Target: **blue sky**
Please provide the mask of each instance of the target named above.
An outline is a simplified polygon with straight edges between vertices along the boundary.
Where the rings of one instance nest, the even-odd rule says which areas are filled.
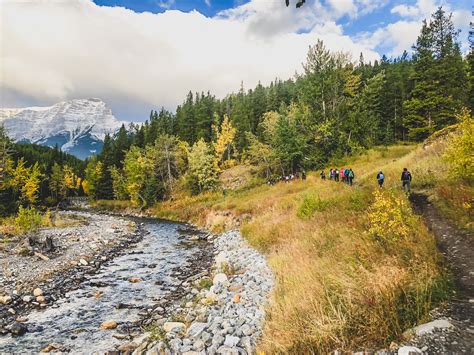
[[[117,117],[132,121],[141,121],[146,119],[150,110],[164,107],[172,111],[181,103],[188,91],[198,92],[209,91],[219,97],[238,90],[242,82],[245,89],[253,88],[260,80],[265,86],[276,78],[286,79],[301,71],[309,47],[321,39],[329,50],[346,52],[356,61],[362,52],[367,62],[377,60],[383,54],[395,58],[410,49],[419,34],[422,20],[429,17],[440,4],[452,13],[455,25],[464,31],[460,37],[463,50],[467,49],[467,29],[472,18],[470,0],[307,0],[303,8],[295,9],[295,0],[290,0],[292,6],[286,8],[283,0],[67,0],[40,2],[1,0],[2,53],[3,77],[0,81],[1,107],[17,107],[50,105],[63,100],[76,98],[99,97],[109,104]]]

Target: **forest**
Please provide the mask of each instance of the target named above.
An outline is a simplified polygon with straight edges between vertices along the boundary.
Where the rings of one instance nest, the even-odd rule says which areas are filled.
[[[1,194],[3,214],[10,213],[20,206],[51,205],[69,196],[86,194],[93,199],[111,199],[130,200],[135,206],[148,207],[158,201],[170,198],[175,190],[185,190],[192,194],[219,189],[219,173],[241,162],[252,165],[256,174],[269,181],[284,175],[323,167],[328,160],[358,153],[377,145],[387,145],[400,141],[422,141],[435,131],[456,123],[456,114],[464,107],[474,110],[474,46],[464,58],[458,40],[460,33],[454,26],[451,16],[441,6],[423,26],[410,56],[407,52],[396,58],[383,57],[378,61],[366,62],[362,54],[357,62],[344,52],[331,53],[320,39],[309,48],[302,72],[287,80],[276,79],[267,86],[259,85],[246,91],[242,83],[239,91],[220,99],[209,93],[189,93],[173,114],[163,108],[159,111],[152,110],[144,124],[132,124],[128,127],[123,126],[114,136],[106,136],[102,152],[82,162],[56,149],[10,143],[3,130],[0,138],[2,146],[0,172]]]

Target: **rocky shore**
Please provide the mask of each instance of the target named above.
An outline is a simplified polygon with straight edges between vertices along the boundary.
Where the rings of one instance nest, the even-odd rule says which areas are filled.
[[[147,353],[152,354],[254,354],[256,343],[261,335],[264,316],[264,307],[268,301],[268,297],[274,282],[272,273],[263,256],[249,246],[237,230],[221,234],[213,240],[215,258],[210,277],[196,275],[195,280],[191,282],[187,288],[188,292],[181,304],[175,305],[169,318],[153,325],[156,327],[148,335],[146,340],[136,348],[135,354]]]
[[[28,320],[24,315],[34,309],[41,309],[52,306],[68,292],[77,288],[88,276],[97,272],[102,264],[127,251],[131,245],[141,240],[143,236],[138,225],[129,220],[95,213],[64,211],[60,213],[63,218],[68,219],[71,225],[63,228],[45,228],[30,236],[23,236],[6,243],[0,254],[0,327],[0,335],[9,333],[17,337],[29,330],[24,323]],[[53,247],[45,251],[45,242],[47,238],[52,239]]]

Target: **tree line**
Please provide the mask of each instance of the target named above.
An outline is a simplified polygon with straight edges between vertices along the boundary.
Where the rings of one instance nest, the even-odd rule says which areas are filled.
[[[130,199],[135,205],[148,206],[158,200],[170,198],[175,190],[184,188],[194,193],[217,189],[219,172],[240,162],[253,165],[258,174],[267,179],[322,166],[330,159],[356,153],[374,145],[389,144],[399,141],[421,141],[437,130],[456,122],[456,114],[463,107],[474,109],[474,58],[472,42],[469,54],[463,59],[458,41],[459,31],[455,29],[450,15],[440,7],[429,20],[424,22],[411,56],[406,52],[398,58],[383,58],[367,63],[362,54],[356,64],[346,52],[329,52],[321,40],[310,47],[301,72],[287,80],[276,79],[267,86],[260,84],[246,91],[242,84],[239,91],[219,100],[210,93],[189,93],[174,114],[164,109],[151,111],[150,116],[144,123],[124,126],[113,136],[107,135],[101,153],[86,160],[85,167],[71,161],[64,163],[59,162],[54,174],[52,165],[45,171],[49,182],[52,176],[64,177],[70,168],[81,179],[80,190],[95,199]],[[57,187],[53,184],[44,189],[55,199],[71,193],[70,188]]]
[[[0,217],[15,213],[20,207],[31,208],[41,205],[53,206],[69,196],[84,195],[84,188],[87,184],[84,180],[84,171],[87,163],[71,155],[61,151],[58,147],[53,148],[41,146],[35,144],[13,143],[8,137],[4,128],[0,125]]]
[[[301,73],[288,80],[275,79],[268,87],[260,84],[246,92],[242,85],[239,91],[219,100],[210,93],[189,93],[174,114],[166,110],[152,111],[148,120],[144,124],[121,128],[114,137],[106,137],[102,153],[88,161],[86,172],[90,195],[94,198],[131,199],[135,204],[148,205],[157,200],[170,197],[177,183],[181,183],[194,193],[217,188],[219,171],[240,161],[252,164],[261,175],[269,179],[273,176],[294,173],[299,170],[319,167],[332,158],[355,153],[375,145],[393,143],[397,141],[421,141],[437,130],[456,122],[455,114],[463,107],[473,108],[473,50],[463,59],[458,41],[459,31],[455,29],[450,15],[441,6],[428,21],[424,21],[411,57],[406,52],[399,57],[390,59],[383,55],[380,61],[366,62],[361,54],[358,63],[354,63],[348,53],[328,51],[321,40],[310,47]]]

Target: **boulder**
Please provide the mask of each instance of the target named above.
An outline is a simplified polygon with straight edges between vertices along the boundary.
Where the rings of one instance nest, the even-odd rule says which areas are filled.
[[[33,294],[35,297],[40,296],[44,295],[43,294],[43,291],[39,288],[35,288],[33,292]]]
[[[213,284],[215,285],[219,284],[228,285],[229,283],[228,279],[225,273],[219,273],[215,275],[213,279]]]
[[[231,348],[236,346],[239,343],[240,339],[240,338],[234,336],[228,335],[226,335],[224,343],[224,346],[229,347]]]
[[[399,347],[397,355],[411,355],[422,354],[422,351],[419,349],[415,347],[411,346],[404,346],[400,348]]]
[[[116,321],[106,321],[102,323],[101,322],[100,328],[106,330],[110,329],[114,329],[117,328],[118,325]]]
[[[432,333],[435,329],[444,329],[451,328],[454,326],[448,321],[443,319],[439,319],[428,323],[420,325],[414,328],[414,333],[419,336],[426,334]]]
[[[20,323],[16,322],[13,323],[6,327],[9,332],[14,336],[20,336],[26,333],[27,331],[28,330],[26,326]]]
[[[137,283],[142,281],[140,278],[136,277],[131,277],[127,280],[131,283]]]
[[[133,352],[138,346],[139,345],[133,342],[129,342],[131,343],[126,343],[119,346],[118,349],[121,352],[130,353],[128,352]]]
[[[36,301],[43,304],[46,303],[46,300],[44,296],[41,295],[36,297]]]
[[[184,332],[186,327],[184,323],[180,322],[167,322],[163,325],[163,329],[168,333],[169,332]]]
[[[88,264],[88,262],[84,259],[83,258],[79,260],[79,263],[84,266],[87,266]]]
[[[9,304],[12,300],[11,296],[5,295],[7,296],[0,296],[0,304]]]
[[[32,302],[33,301],[33,297],[29,295],[27,295],[22,298],[23,302],[28,303]]]
[[[195,322],[191,324],[187,331],[187,336],[192,338],[196,338],[197,337],[207,328],[208,324],[206,323],[199,322]]]

